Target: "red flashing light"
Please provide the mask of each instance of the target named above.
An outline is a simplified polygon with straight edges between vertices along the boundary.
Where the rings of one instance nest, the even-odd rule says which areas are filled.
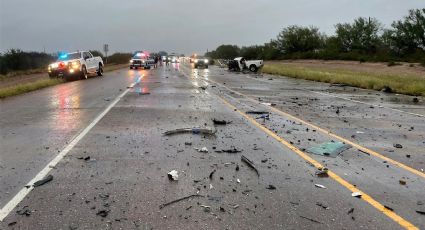
[[[65,63],[63,62],[61,62],[58,64],[59,68],[65,68]]]

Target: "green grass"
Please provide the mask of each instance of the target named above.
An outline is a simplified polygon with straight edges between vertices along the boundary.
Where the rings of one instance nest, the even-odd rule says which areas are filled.
[[[6,87],[4,88],[0,88],[0,99],[25,93],[52,86],[65,82],[63,79],[42,79],[37,81],[28,83],[24,83],[14,86]],[[114,64],[110,65],[106,65],[104,69],[105,72],[108,72],[123,68],[128,66],[128,64]],[[41,73],[38,71],[40,70],[33,70],[31,71],[21,72],[10,75],[5,76],[5,75],[1,76],[0,74],[0,79],[1,81],[2,77],[7,78],[25,74]]]
[[[0,89],[0,98],[4,98],[17,95],[24,93],[30,92],[36,90],[55,85],[65,82],[61,79],[43,79],[30,83],[26,83]]]
[[[390,87],[393,92],[403,94],[419,96],[425,96],[425,77],[406,75],[393,75],[350,71],[336,70],[324,70],[294,66],[282,63],[266,63],[262,71],[264,73],[285,76],[294,78],[303,79],[321,82],[332,83],[347,84],[356,87],[364,88],[366,89],[381,90],[385,87]]]

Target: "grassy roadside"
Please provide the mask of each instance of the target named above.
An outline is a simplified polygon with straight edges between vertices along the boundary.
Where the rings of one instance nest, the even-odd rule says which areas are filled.
[[[423,77],[411,75],[398,75],[361,72],[329,69],[330,70],[325,70],[305,67],[301,67],[290,65],[283,63],[266,63],[261,72],[265,73],[284,76],[321,82],[345,84],[366,89],[381,90],[388,87],[395,93],[419,96],[425,96],[425,78]]]
[[[52,86],[66,82],[62,79],[41,79],[34,82],[18,84],[18,85],[8,87],[4,88],[0,88],[0,99],[25,93]],[[122,64],[118,65],[113,65],[105,66],[104,71],[108,72],[123,68],[128,66],[128,64]],[[41,72],[36,72],[39,73]]]

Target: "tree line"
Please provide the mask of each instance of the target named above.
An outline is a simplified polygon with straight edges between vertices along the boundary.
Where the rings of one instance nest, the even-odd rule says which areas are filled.
[[[390,28],[384,28],[383,24],[375,18],[368,18],[360,17],[349,23],[339,23],[335,25],[335,35],[329,36],[323,33],[315,26],[301,26],[293,25],[285,28],[273,39],[261,45],[257,45],[242,47],[235,45],[222,45],[212,51],[205,54],[214,59],[232,59],[237,56],[243,56],[250,59],[264,59],[268,60],[289,59],[310,59],[372,61],[397,61],[420,62],[425,65],[425,8],[423,9],[415,9],[409,10],[408,15],[399,20],[393,22]]]
[[[45,68],[47,69],[47,65],[57,60],[58,54],[49,54],[42,52],[28,52],[17,49],[11,49],[4,53],[0,53],[0,74],[4,75],[10,72]],[[132,53],[114,53],[108,57],[108,63],[119,64],[124,64],[128,62],[132,56]],[[101,56],[105,62],[105,56],[99,51],[94,50],[89,51],[95,56]]]

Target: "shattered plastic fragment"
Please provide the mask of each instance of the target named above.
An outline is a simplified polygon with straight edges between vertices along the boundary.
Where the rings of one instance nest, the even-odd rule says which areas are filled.
[[[197,149],[198,151],[199,152],[208,153],[208,151],[207,147],[202,147],[201,149]]]
[[[361,192],[353,192],[352,194],[352,198],[353,197],[361,198],[362,194]]]
[[[321,144],[317,146],[312,147],[306,150],[306,152],[318,155],[334,157],[338,156],[340,153],[352,147],[342,142],[336,142],[330,141],[332,142],[326,142]]]
[[[41,186],[53,180],[53,176],[52,175],[48,175],[48,176],[42,179],[43,180],[36,181],[33,185],[33,187],[36,187]]]
[[[319,184],[315,184],[316,187],[325,189],[327,188],[323,185]]]
[[[198,134],[209,135],[214,135],[216,132],[217,131],[209,128],[180,128],[182,129],[178,129],[167,131],[163,134],[166,135],[182,134],[186,133]]]
[[[178,180],[178,171],[174,170],[171,171],[167,174],[169,179],[172,180]]]

